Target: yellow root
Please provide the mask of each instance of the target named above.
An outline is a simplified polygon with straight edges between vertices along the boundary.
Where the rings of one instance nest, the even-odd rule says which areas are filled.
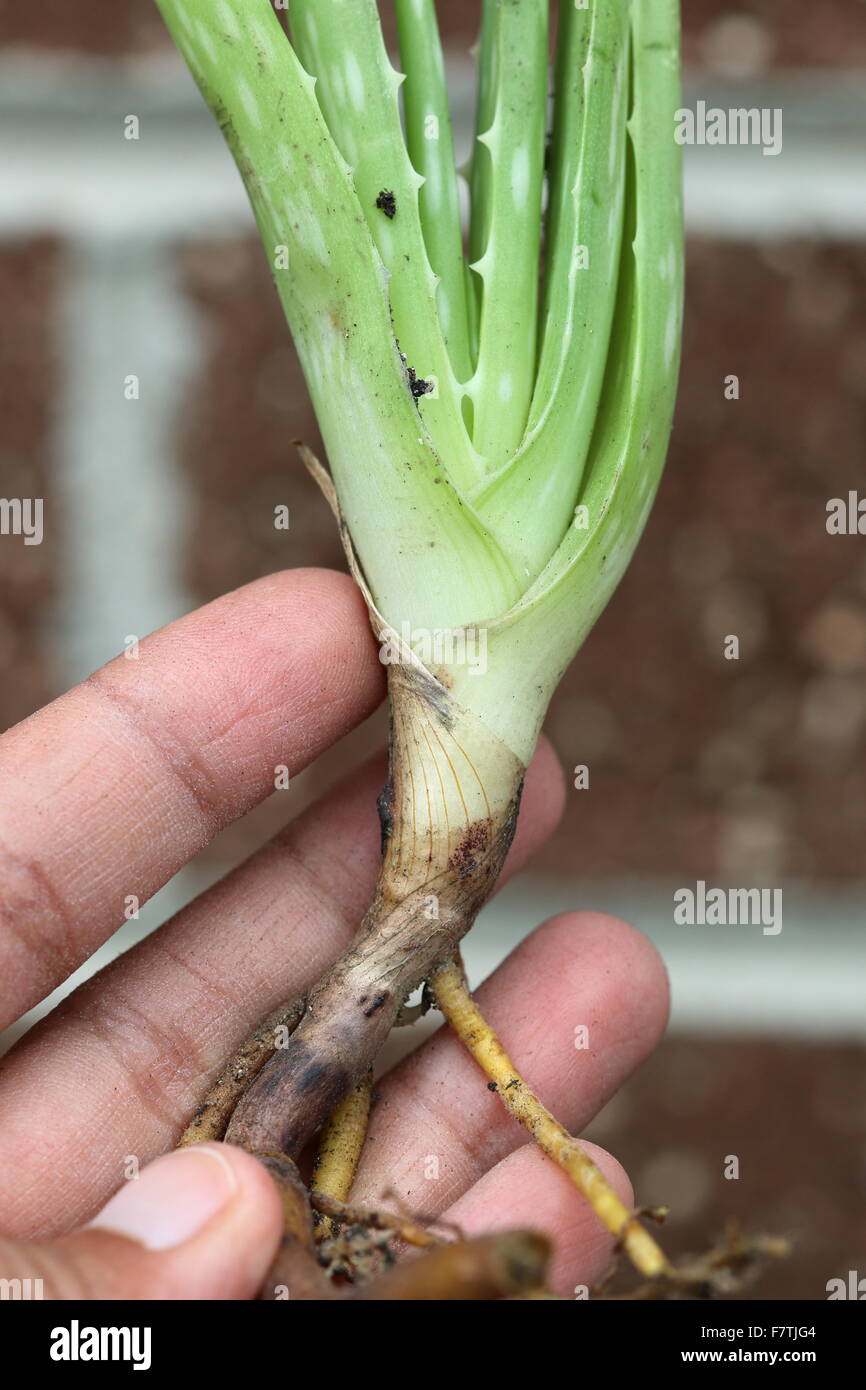
[[[310,1200],[313,1210],[330,1218],[342,1226],[350,1225],[361,1226],[387,1232],[408,1245],[421,1248],[434,1247],[445,1243],[444,1238],[433,1234],[418,1222],[393,1212],[351,1205],[325,1195],[315,1187],[310,1193]]]
[[[372,1095],[372,1071],[370,1071],[350,1092],[331,1114],[322,1131],[317,1154],[314,1164],[312,1184],[318,1194],[342,1204],[347,1201],[358,1165],[366,1136]],[[316,1238],[320,1242],[334,1235],[334,1225],[330,1216],[323,1216],[316,1229]]]
[[[441,1011],[461,1041],[496,1089],[505,1107],[529,1132],[545,1153],[564,1169],[607,1229],[615,1236],[637,1269],[648,1279],[674,1275],[675,1271],[662,1250],[613,1190],[601,1171],[576,1140],[565,1130],[528,1087],[469,993],[461,970],[453,963],[439,969],[428,981],[428,987]]]

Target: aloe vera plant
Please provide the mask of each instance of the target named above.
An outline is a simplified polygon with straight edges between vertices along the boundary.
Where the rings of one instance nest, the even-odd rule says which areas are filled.
[[[400,71],[386,52],[376,0],[291,0],[285,29],[267,0],[157,0],[169,27],[226,138],[245,182],[321,427],[329,471],[307,456],[339,519],[347,554],[388,662],[392,725],[389,781],[380,801],[384,854],[376,895],[352,945],[303,1004],[286,1014],[287,1044],[274,1050],[267,1042],[274,1019],[249,1046],[236,1083],[225,1077],[190,1136],[221,1132],[256,1152],[293,1159],[367,1072],[407,996],[424,980],[455,1023],[463,985],[450,962],[495,882],[513,832],[523,777],[552,693],[623,574],[650,511],[668,443],[678,370],[682,291],[681,152],[673,136],[679,92],[677,0],[561,0],[549,103],[551,9],[546,0],[483,0],[475,138],[468,172],[469,223],[464,239],[443,61],[433,0],[396,0]],[[659,1274],[665,1260],[621,1205],[609,1208],[599,1195],[596,1208],[648,1274]]]

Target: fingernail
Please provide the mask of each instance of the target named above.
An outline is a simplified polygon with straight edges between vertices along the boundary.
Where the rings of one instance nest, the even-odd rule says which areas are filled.
[[[237,1191],[238,1183],[233,1167],[220,1146],[202,1145],[179,1150],[156,1160],[142,1171],[139,1178],[127,1181],[92,1222],[89,1227],[113,1231],[155,1251],[173,1248],[193,1238],[225,1207]]]

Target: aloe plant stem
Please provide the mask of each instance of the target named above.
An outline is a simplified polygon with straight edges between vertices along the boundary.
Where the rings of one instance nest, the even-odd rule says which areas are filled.
[[[405,999],[438,966],[450,960],[492,890],[513,835],[524,774],[523,764],[473,717],[464,713],[423,667],[408,662],[389,669],[392,722],[389,785],[379,805],[385,842],[383,860],[373,902],[352,943],[309,996],[306,1013],[284,1047],[275,1052],[237,1103],[226,1137],[253,1152],[280,1152],[296,1159],[352,1085],[367,1071],[388,1034]]]
[[[392,722],[389,782],[380,804],[385,851],[373,902],[350,946],[314,988],[285,1048],[255,1047],[225,1137],[286,1166],[286,1201],[297,1216],[292,1162],[369,1069],[409,993],[449,963],[496,881],[513,833],[524,775],[552,692],[622,575],[649,513],[666,451],[676,386],[682,293],[680,150],[672,135],[679,98],[678,7],[674,0],[596,0],[586,8],[561,0],[545,220],[549,0],[483,0],[468,259],[463,258],[447,98],[433,0],[397,0],[402,75],[388,59],[375,0],[291,0],[288,37],[267,0],[157,0],[224,132],[246,184],[322,429],[331,474],[304,452],[337,517],[351,569],[366,599],[375,635],[397,653],[388,670]],[[533,1122],[563,1154],[649,1269],[654,1257],[545,1113]],[[481,630],[486,643],[483,672],[454,653],[420,659],[412,645],[418,630],[461,636]],[[283,1258],[310,1276],[307,1226],[290,1237]],[[490,1248],[479,1246],[476,1288],[491,1286]],[[337,1147],[358,1127],[345,1108],[335,1122]],[[209,1119],[221,1124],[229,1093],[222,1087]]]

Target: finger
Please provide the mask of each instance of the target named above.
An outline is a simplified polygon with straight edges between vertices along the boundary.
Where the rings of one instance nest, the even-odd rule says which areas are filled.
[[[144,1162],[173,1143],[228,1058],[272,1007],[313,984],[353,935],[369,902],[380,859],[376,797],[385,775],[382,761],[331,794],[250,861],[78,991],[9,1053],[0,1081],[0,1173],[17,1174],[2,1195],[5,1225],[16,1235],[50,1235],[84,1220],[115,1184],[128,1153]],[[562,776],[550,748],[542,745],[527,776],[516,836],[503,873],[512,873],[555,824],[563,800]],[[75,1168],[65,1170],[56,1208],[45,1197],[53,1175],[57,1182],[57,1152],[76,1152]]]
[[[668,1008],[667,976],[659,956],[647,938],[623,922],[601,913],[567,913],[549,920],[517,948],[477,993],[477,1002],[530,1087],[571,1132],[578,1133],[656,1045],[665,1027]],[[379,1097],[351,1198],[361,1204],[384,1202],[386,1191],[393,1190],[410,1210],[442,1211],[469,1190],[484,1173],[525,1141],[525,1132],[487,1088],[482,1072],[450,1031],[443,1028],[378,1084]]]
[[[141,644],[138,659],[117,658],[84,683],[0,738],[0,775],[4,789],[0,814],[0,874],[4,887],[0,916],[0,977],[4,982],[0,1027],[7,1024],[55,987],[122,923],[129,895],[143,903],[223,827],[273,792],[276,765],[300,768],[369,713],[383,695],[383,675],[360,596],[349,578],[325,571],[301,570],[260,580],[157,632]]]
[[[89,1228],[50,1244],[0,1242],[0,1274],[4,1279],[37,1280],[38,1297],[63,1300],[246,1299],[255,1296],[274,1257],[282,1232],[282,1210],[278,1192],[262,1166],[254,1158],[233,1146],[213,1144],[181,1150],[156,1160],[135,1180],[127,1181]]]
[[[553,1248],[547,1286],[561,1296],[585,1298],[589,1289],[601,1279],[611,1266],[615,1241],[564,1172],[532,1144],[523,1144],[481,1177],[462,1197],[442,1214],[442,1221],[454,1225],[467,1236],[489,1234],[508,1229],[533,1229],[547,1235]],[[634,1200],[631,1184],[621,1166],[610,1154],[592,1144],[584,1145],[629,1210]]]

